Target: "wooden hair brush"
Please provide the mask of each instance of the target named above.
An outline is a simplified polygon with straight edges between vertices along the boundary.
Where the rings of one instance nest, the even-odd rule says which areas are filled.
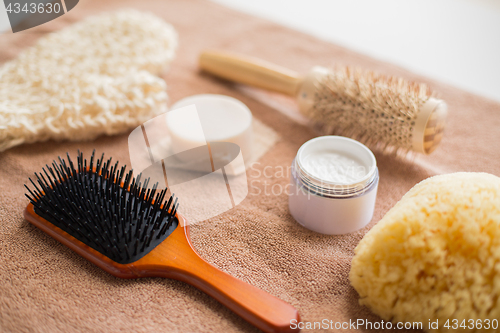
[[[434,98],[426,85],[409,82],[399,78],[387,77],[374,73],[346,67],[333,70],[315,66],[306,76],[301,76],[293,71],[255,58],[215,51],[204,51],[199,58],[199,65],[201,69],[222,78],[286,94],[297,98],[300,111],[319,125],[328,133],[345,135],[358,139],[375,148],[381,148],[386,151],[400,151],[407,152],[411,150],[427,154],[435,150],[442,138],[448,106],[444,101]]]
[[[62,159],[43,169],[43,173],[35,173],[36,183],[30,180],[35,189],[28,188],[30,202],[24,212],[25,218],[34,225],[112,275],[122,278],[157,277],[173,278],[193,285],[216,299],[249,322],[267,332],[292,332],[290,325],[291,320],[300,320],[297,310],[283,301],[219,270],[202,259],[193,249],[189,236],[189,229],[185,220],[177,211],[177,205],[172,196],[165,201],[167,189],[157,192],[155,187],[147,190],[147,179],[141,187],[140,178],[134,179],[131,171],[125,174],[125,166],[118,170],[118,163],[112,166],[110,160],[103,162],[103,156],[94,162],[94,153],[88,163],[80,153],[76,167],[68,156],[68,161]]]

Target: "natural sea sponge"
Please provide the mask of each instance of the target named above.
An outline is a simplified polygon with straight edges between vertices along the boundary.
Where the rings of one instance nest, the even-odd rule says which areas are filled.
[[[360,295],[360,304],[366,305],[383,319],[395,322],[422,322],[424,329],[429,330],[429,322],[439,321],[439,332],[449,332],[455,322],[459,328],[465,318],[467,327],[481,331],[485,331],[485,322],[496,323],[497,329],[500,315],[500,178],[487,173],[455,173],[431,177],[416,185],[368,232],[355,249],[350,276],[351,283]],[[475,324],[469,324],[470,320],[482,320],[482,330]],[[450,329],[443,327],[449,319]]]

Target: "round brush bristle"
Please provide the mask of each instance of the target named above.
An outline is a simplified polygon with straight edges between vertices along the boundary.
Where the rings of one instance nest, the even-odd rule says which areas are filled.
[[[303,111],[307,116],[316,122],[325,133],[348,136],[364,142],[371,147],[389,152],[393,151],[406,153],[413,149],[416,121],[421,108],[431,97],[431,90],[424,84],[418,84],[400,78],[388,77],[372,72],[346,67],[325,72],[319,79],[311,107]],[[435,141],[435,146],[440,142]]]
[[[118,168],[118,161],[113,166],[110,159],[103,161],[104,155],[96,160],[93,153],[89,161],[83,158],[83,154],[79,153],[76,166],[67,154],[67,161],[59,157],[59,163],[53,162],[51,166],[46,165],[42,173],[35,173],[36,181],[30,180],[34,188],[33,191],[25,185],[29,192],[27,196],[33,205],[35,213],[87,245],[116,262],[124,264],[138,260],[164,240],[176,227],[178,222],[175,216],[177,208],[177,199],[170,198],[165,200],[167,189],[157,192],[157,185],[148,190],[148,178],[141,184],[140,177],[134,178],[131,171],[125,172],[126,166]]]

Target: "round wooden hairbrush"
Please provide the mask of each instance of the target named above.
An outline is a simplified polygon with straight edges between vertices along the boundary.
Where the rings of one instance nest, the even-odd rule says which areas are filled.
[[[191,244],[187,222],[177,211],[177,199],[166,198],[167,189],[157,191],[156,186],[148,189],[147,179],[143,184],[132,176],[132,172],[125,173],[125,166],[118,170],[118,164],[111,165],[111,160],[104,162],[102,157],[96,161],[92,155],[89,164],[80,153],[76,167],[68,156],[67,161],[62,159],[43,169],[43,173],[36,174],[36,183],[30,179],[34,189],[27,188],[30,202],[24,212],[25,219],[43,231],[107,272],[119,278],[162,277],[177,279],[189,283],[213,297],[246,320],[266,332],[291,332],[290,322],[300,320],[297,310],[289,304],[218,269],[203,260],[196,252]]]
[[[428,154],[435,150],[441,141],[447,113],[447,106],[445,102],[432,96],[430,89],[424,84],[413,83],[400,78],[388,77],[372,72],[345,67],[334,70],[316,66],[307,74],[302,76],[293,71],[256,58],[215,51],[206,51],[201,53],[198,64],[202,70],[222,78],[282,93],[296,97],[300,111],[321,127],[323,132],[330,134],[345,135],[359,140],[374,148],[379,148],[385,151],[414,151]]]

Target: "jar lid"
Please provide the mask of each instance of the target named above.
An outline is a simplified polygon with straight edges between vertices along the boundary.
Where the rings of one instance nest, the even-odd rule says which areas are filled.
[[[352,196],[369,187],[376,177],[377,171],[376,159],[373,153],[366,146],[355,140],[340,136],[321,136],[308,141],[302,145],[298,152],[295,160],[296,166],[296,175],[304,186],[310,191],[317,194],[325,196]]]

